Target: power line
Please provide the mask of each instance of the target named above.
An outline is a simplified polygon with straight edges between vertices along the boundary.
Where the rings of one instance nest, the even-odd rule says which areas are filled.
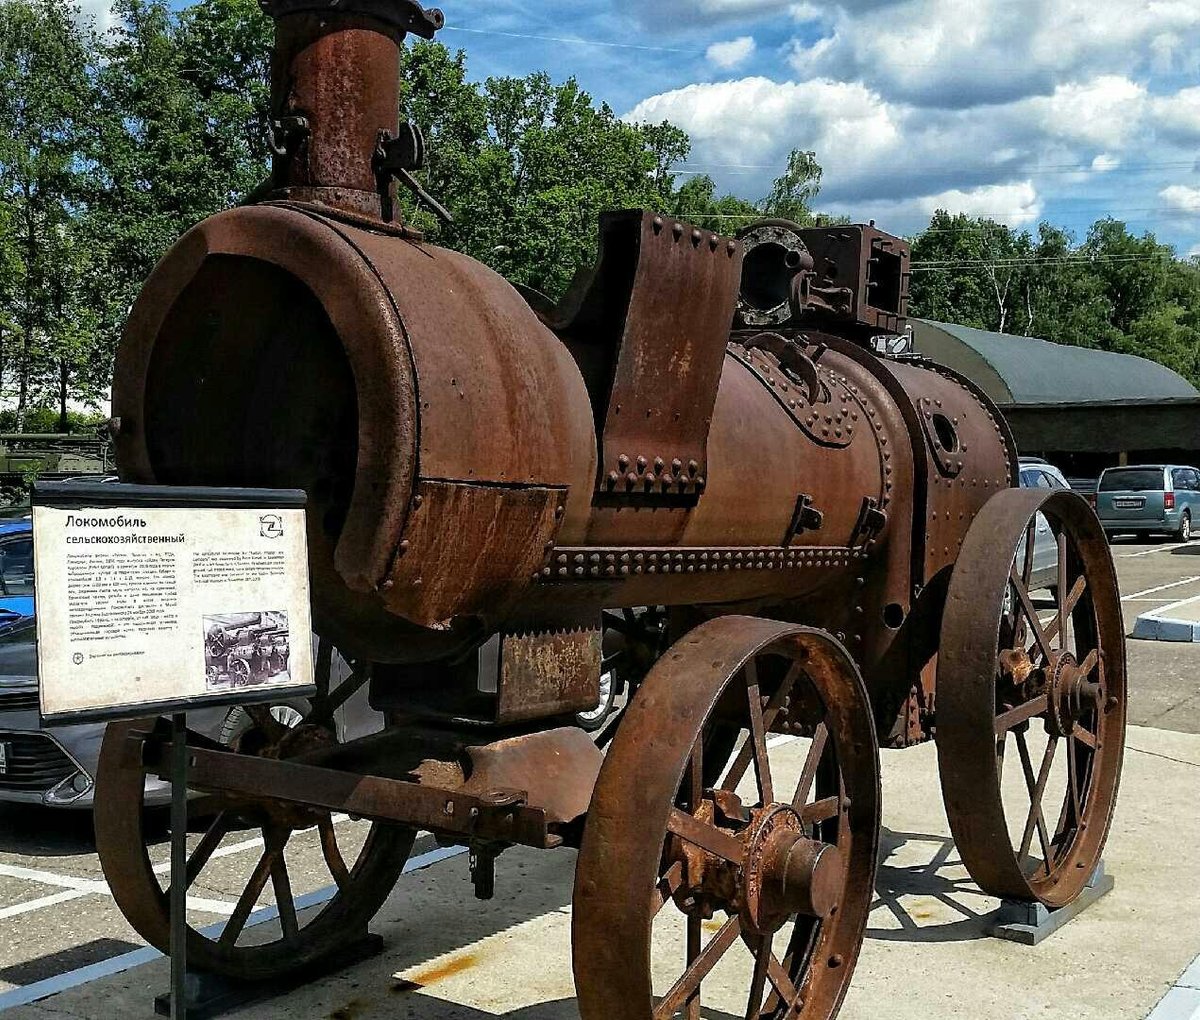
[[[566,37],[557,37],[534,34],[517,33],[494,30],[475,29],[448,25],[441,30],[446,31],[529,40],[635,50],[681,54],[698,57],[700,55],[696,51],[667,47],[602,41],[594,39],[586,39]]]
[[[929,272],[945,272],[970,269],[990,269],[1019,268],[1043,265],[1090,265],[1099,263],[1116,264],[1174,261],[1168,253],[1164,252],[1156,255],[1091,255],[1042,258],[1037,257],[994,260],[979,259],[975,260],[914,262],[911,267],[912,273]]]

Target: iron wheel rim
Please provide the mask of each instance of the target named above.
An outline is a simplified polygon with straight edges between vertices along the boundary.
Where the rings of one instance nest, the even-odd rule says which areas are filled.
[[[1099,863],[1115,809],[1124,743],[1126,706],[1126,671],[1124,629],[1115,571],[1103,529],[1087,502],[1074,493],[1007,489],[986,504],[967,535],[948,590],[939,651],[936,734],[940,777],[951,829],[965,866],[984,892],[1003,898],[1039,902],[1053,909],[1071,903],[1085,888]],[[1056,582],[1060,600],[1044,623],[1031,598],[1028,585],[1034,553],[1033,531],[1038,511],[1049,521],[1057,548]],[[1004,773],[1009,768],[1023,780],[1008,787],[1026,791],[1011,812],[1004,800]],[[1039,723],[1047,740],[1040,757],[1029,748]],[[1024,562],[1015,561],[1022,534],[1027,537]]]

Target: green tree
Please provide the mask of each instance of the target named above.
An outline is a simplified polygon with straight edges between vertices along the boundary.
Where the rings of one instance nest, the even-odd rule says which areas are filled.
[[[119,20],[102,43],[97,82],[102,108],[94,135],[94,159],[100,171],[85,226],[104,266],[91,296],[100,305],[101,371],[107,371],[129,307],[153,266],[182,233],[214,212],[238,203],[266,177],[268,166],[265,130],[268,101],[266,81],[272,26],[254,0],[203,0],[175,14],[165,0],[115,0],[113,9]]]
[[[0,345],[0,381],[15,368],[19,427],[38,387],[38,369],[46,349],[60,343],[63,324],[71,316],[77,295],[65,282],[78,212],[86,194],[90,167],[86,158],[85,134],[96,110],[90,71],[94,41],[91,31],[80,27],[78,9],[59,0],[10,0],[0,6],[0,78],[6,85],[0,92],[0,199],[5,236],[0,251],[6,309],[5,330],[15,343],[15,350]]]
[[[793,150],[789,155],[786,170],[774,183],[771,191],[762,205],[763,212],[772,217],[790,220],[804,226],[811,226],[816,221],[812,209],[813,203],[820,192],[823,175],[823,169],[817,161],[816,153],[811,151]]]
[[[517,283],[557,296],[565,289],[578,270],[595,260],[598,216],[603,210],[651,206],[665,209],[675,188],[671,167],[688,154],[687,135],[670,125],[642,126],[623,123],[606,104],[597,105],[573,78],[557,85],[541,72],[522,78],[490,78],[480,86],[468,82],[464,53],[452,53],[440,44],[420,42],[405,50],[401,114],[422,127],[428,141],[428,166],[421,176],[426,189],[453,213],[454,224],[442,225],[425,210],[410,207],[407,214],[437,242],[465,252],[488,264]]]

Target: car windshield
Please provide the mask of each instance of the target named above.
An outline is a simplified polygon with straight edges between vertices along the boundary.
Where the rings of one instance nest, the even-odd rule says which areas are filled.
[[[1119,491],[1161,491],[1165,488],[1163,470],[1156,468],[1140,468],[1110,471],[1106,472],[1101,480],[1100,491],[1104,492]]]

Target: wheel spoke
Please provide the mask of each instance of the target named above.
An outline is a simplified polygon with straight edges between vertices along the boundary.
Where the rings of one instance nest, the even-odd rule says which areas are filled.
[[[703,948],[697,958],[655,1007],[653,1015],[656,1020],[667,1020],[687,1001],[694,991],[698,991],[701,983],[740,934],[740,919],[735,916],[730,918]]]
[[[298,936],[299,930],[294,898],[291,889],[284,850],[290,831],[282,834],[274,833],[267,836],[266,844],[273,852],[271,875],[284,940],[293,940]]]
[[[751,945],[755,958],[755,965],[749,995],[746,1014],[746,1020],[757,1020],[762,1014],[763,1001],[770,960],[772,953],[772,946],[770,937],[763,936],[758,939],[757,946]]]
[[[1053,650],[1042,627],[1040,620],[1030,598],[1026,585],[1017,577],[1015,567],[1010,572],[1010,582],[1017,596],[1028,626],[1033,632],[1036,643],[1040,648],[1044,657],[1047,662],[1053,658]]]
[[[755,753],[755,743],[751,732],[743,743],[735,757],[728,767],[721,788],[734,791],[742,779]],[[791,667],[779,687],[772,696],[762,714],[764,729],[769,730],[773,725],[785,700],[790,693],[796,680],[803,671],[797,663]]]
[[[267,881],[271,874],[275,855],[272,850],[266,849],[257,863],[249,881],[219,937],[219,944],[229,947],[235,944]]]
[[[185,887],[190,888],[213,854],[229,830],[229,820],[224,812],[220,812],[213,821],[197,846],[188,859],[185,872]]]
[[[698,914],[689,914],[687,918],[687,966],[689,970],[693,967],[701,952],[702,920]],[[699,981],[685,1001],[685,1013],[688,1020],[699,1020],[701,1004],[701,983]]]
[[[684,872],[682,861],[676,860],[660,878],[652,896],[652,913],[656,915],[673,896],[683,884]]]
[[[840,798],[836,796],[830,796],[804,806],[800,811],[801,823],[806,826],[818,824],[829,821],[838,816],[840,805]]]
[[[776,992],[786,1006],[786,1010],[783,1015],[788,1016],[790,1011],[794,1009],[800,996],[800,992],[793,983],[788,973],[774,955],[775,954],[768,952],[768,976]]]
[[[1037,831],[1044,855],[1044,866],[1048,874],[1051,868],[1051,860],[1050,841],[1040,806],[1041,796],[1037,792],[1037,781],[1034,777],[1030,756],[1023,731],[1017,730],[1016,739],[1024,776],[1029,792]]]
[[[1023,563],[1020,578],[1023,587],[1027,587],[1031,579],[1036,541],[1036,523],[1037,517],[1036,513],[1030,519],[1026,528]]]
[[[1045,633],[1048,640],[1054,640],[1059,633],[1061,628],[1065,631],[1065,620],[1069,619],[1086,589],[1087,585],[1085,576],[1080,576],[1074,583],[1064,603],[1063,598],[1063,588],[1059,588],[1059,611],[1047,627]]]
[[[1045,837],[1044,828],[1045,824],[1041,806],[1044,793],[1049,777],[1058,742],[1055,738],[1048,742],[1031,800],[1031,804],[1018,856],[1022,860],[1028,855],[1035,830],[1041,825]]]
[[[1082,809],[1079,785],[1078,765],[1075,752],[1076,748],[1076,742],[1068,739],[1066,751],[1069,793],[1071,806],[1074,816],[1074,823],[1077,828],[1082,820]]]
[[[1052,625],[1057,625],[1059,648],[1065,650],[1066,644],[1066,621],[1064,610],[1063,593],[1068,591],[1067,584],[1067,561],[1068,541],[1066,532],[1061,530],[1057,537],[1057,574],[1058,610]],[[1048,633],[1048,640],[1054,640],[1054,635]]]
[[[668,818],[668,829],[676,835],[726,860],[739,865],[745,860],[745,848],[741,842],[725,831],[701,821],[693,816],[673,807]]]
[[[1037,697],[1023,704],[1002,713],[995,719],[995,733],[999,736],[1026,721],[1046,711],[1049,706],[1047,694],[1042,694]]]
[[[766,728],[764,723],[763,708],[755,661],[751,658],[744,667],[746,677],[750,724],[750,738],[752,742],[754,761],[760,796],[760,804],[764,807],[774,802],[772,778],[766,743]]]
[[[811,792],[816,775],[828,741],[828,729],[825,722],[821,722],[816,728],[808,754],[806,758],[792,803],[793,808],[799,809],[806,803]]]
[[[318,828],[323,856],[334,880],[339,889],[344,890],[350,885],[350,874],[338,844],[334,824],[330,815],[325,815],[318,821]]]
[[[1072,738],[1082,743],[1094,752],[1097,750],[1097,736],[1079,725],[1072,735]]]

